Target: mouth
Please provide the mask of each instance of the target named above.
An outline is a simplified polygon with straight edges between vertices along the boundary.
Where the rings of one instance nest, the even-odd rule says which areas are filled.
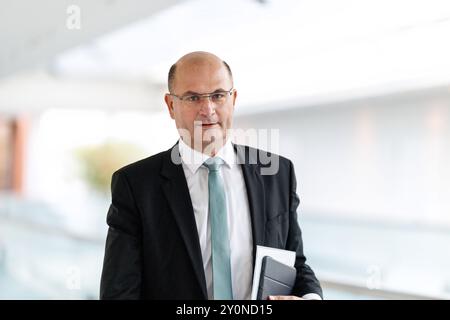
[[[219,124],[217,123],[203,123],[202,126],[202,128],[206,128],[205,129],[213,127]]]

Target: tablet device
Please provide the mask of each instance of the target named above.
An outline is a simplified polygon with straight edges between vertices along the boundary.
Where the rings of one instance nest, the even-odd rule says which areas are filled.
[[[262,260],[260,280],[259,285],[257,297],[258,300],[267,300],[269,295],[290,295],[294,286],[296,277],[296,269],[293,267],[284,264],[274,259],[269,256],[264,256]]]

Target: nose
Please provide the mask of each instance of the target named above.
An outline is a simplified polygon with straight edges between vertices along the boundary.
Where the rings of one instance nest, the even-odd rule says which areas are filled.
[[[202,97],[201,102],[200,114],[205,116],[209,116],[215,113],[215,107],[214,103],[212,103],[209,97]]]

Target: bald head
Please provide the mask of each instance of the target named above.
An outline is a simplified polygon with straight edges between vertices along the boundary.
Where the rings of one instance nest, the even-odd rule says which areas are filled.
[[[231,71],[226,63],[218,57],[210,53],[204,52],[192,52],[180,58],[170,69],[168,80],[169,92],[164,95],[164,99],[171,117],[175,122],[181,138],[192,148],[200,152],[213,156],[225,143],[229,136],[229,130],[232,126],[235,103],[237,95],[237,90],[233,88],[233,83]]]
[[[168,78],[168,88],[169,92],[173,93],[174,87],[176,80],[176,74],[187,70],[204,66],[207,66],[211,68],[225,68],[230,78],[231,83],[233,82],[231,69],[227,63],[212,53],[200,51],[196,51],[187,54],[181,57],[176,63],[172,65],[169,71]]]

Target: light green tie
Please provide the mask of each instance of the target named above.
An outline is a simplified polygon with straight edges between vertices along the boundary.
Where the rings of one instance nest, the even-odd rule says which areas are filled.
[[[213,292],[215,300],[233,300],[232,291],[230,257],[230,249],[228,233],[225,191],[222,179],[219,174],[219,168],[224,162],[222,159],[213,157],[205,161],[204,164],[209,170],[208,180],[209,200],[209,213],[211,228],[212,267],[213,273]]]

